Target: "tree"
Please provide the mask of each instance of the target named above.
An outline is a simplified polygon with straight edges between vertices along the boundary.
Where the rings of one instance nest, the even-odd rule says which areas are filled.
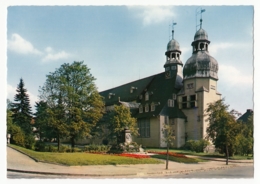
[[[22,127],[18,127],[20,126],[14,124],[12,118],[12,111],[9,109],[7,109],[7,134],[11,134],[10,143],[15,144],[20,146],[25,147],[25,137],[24,133],[21,128]]]
[[[163,140],[166,144],[167,146],[166,161],[166,169],[168,169],[169,153],[169,147],[173,145],[174,143],[175,137],[173,129],[173,126],[168,123],[170,122],[166,122],[163,127],[162,132],[164,136]]]
[[[237,123],[236,122],[236,116],[237,112],[233,110],[229,112],[228,113],[228,109],[229,105],[224,104],[224,99],[221,99],[213,103],[210,103],[205,111],[205,116],[207,116],[207,121],[209,121],[209,127],[207,128],[208,138],[211,139],[216,148],[218,148],[226,153],[226,163],[228,166],[228,161],[229,155],[233,155],[234,151],[234,147],[236,143],[236,139],[239,132],[239,127]]]
[[[119,144],[122,139],[122,133],[126,127],[130,130],[132,136],[133,135],[138,135],[138,131],[137,122],[136,118],[133,118],[131,115],[130,109],[122,105],[114,105],[114,111],[111,111],[108,116],[107,127],[109,131],[109,133],[108,137],[110,140],[114,140]]]
[[[253,115],[250,115],[246,121],[247,122],[239,121],[238,122],[238,123],[240,127],[240,133],[237,140],[238,144],[236,146],[236,152],[240,154],[240,155],[244,155],[253,154],[253,143],[254,145],[253,136]]]
[[[27,91],[24,87],[24,83],[22,78],[21,78],[17,88],[16,90],[17,94],[15,95],[14,100],[16,102],[11,103],[11,111],[13,112],[12,116],[13,120],[14,123],[19,126],[23,130],[26,135],[32,134],[32,128],[31,124],[32,118],[32,113],[30,104],[29,95],[28,96]]]
[[[91,75],[90,70],[83,62],[77,62],[75,61],[71,64],[65,63],[59,68],[54,72],[50,72],[43,87],[40,88],[40,98],[46,102],[50,108],[50,112],[52,119],[52,126],[60,130],[68,130],[68,135],[71,141],[72,149],[75,145],[75,140],[89,136],[92,129],[103,115],[104,103],[102,98],[99,94],[96,87],[94,82],[95,78]]]

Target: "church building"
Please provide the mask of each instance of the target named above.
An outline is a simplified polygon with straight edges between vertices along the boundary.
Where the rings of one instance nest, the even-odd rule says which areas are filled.
[[[106,109],[107,112],[113,110],[113,106],[121,104],[130,108],[133,117],[137,118],[139,132],[139,136],[133,137],[133,141],[146,147],[166,147],[166,144],[163,140],[163,133],[162,131],[164,123],[172,124],[175,137],[174,147],[178,148],[184,145],[187,140],[199,140],[206,137],[206,130],[208,123],[203,115],[208,103],[221,99],[221,94],[217,91],[218,71],[218,62],[209,53],[210,47],[210,43],[207,32],[202,27],[202,18],[200,21],[200,29],[195,34],[194,39],[191,44],[192,50],[192,55],[184,64],[181,60],[181,47],[177,40],[174,39],[174,30],[172,30],[172,39],[168,42],[165,54],[165,61],[162,65],[164,72],[157,74],[135,81],[104,91],[99,94],[104,97]]]

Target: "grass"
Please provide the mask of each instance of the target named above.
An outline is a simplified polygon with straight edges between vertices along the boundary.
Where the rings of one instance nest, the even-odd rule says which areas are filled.
[[[224,154],[214,153],[208,153],[198,152],[200,153],[190,151],[188,150],[172,149],[168,150],[171,152],[187,155],[191,155],[205,157],[210,157],[221,158],[225,158],[225,155]],[[246,156],[235,155],[232,157],[230,157],[230,159],[235,160],[246,160],[253,159],[252,155]],[[146,151],[150,150],[151,151],[156,151],[161,152],[166,151],[166,149],[154,148],[147,148]]]
[[[14,145],[10,145],[10,147],[12,147],[23,152],[32,157],[40,161],[42,161],[52,163],[61,164],[69,166],[96,165],[116,165],[143,164],[160,164],[164,163],[163,161],[153,158],[149,158],[139,159],[120,156],[109,155],[93,154],[81,152],[73,153],[67,153],[45,152],[38,152],[24,148]]]
[[[192,163],[192,164],[202,162],[206,162],[206,161],[201,159],[195,158],[183,158],[171,156],[169,156],[169,160],[172,161],[176,162],[189,164]],[[166,155],[154,155],[150,157],[160,159],[166,160]]]

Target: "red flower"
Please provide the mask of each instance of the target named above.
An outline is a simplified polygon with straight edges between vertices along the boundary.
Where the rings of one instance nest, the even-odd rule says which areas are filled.
[[[182,154],[178,154],[173,152],[168,152],[168,154],[171,156],[183,158],[188,158],[186,156]],[[163,155],[167,155],[167,153],[167,152],[160,152],[152,151],[148,151],[148,153],[151,153]]]

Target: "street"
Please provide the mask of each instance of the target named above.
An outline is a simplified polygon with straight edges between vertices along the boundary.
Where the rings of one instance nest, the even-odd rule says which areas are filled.
[[[147,176],[148,175],[140,176],[121,176],[109,177],[111,179],[134,178],[158,178],[162,179],[164,178],[181,179],[179,178],[188,179],[197,178],[204,179],[202,178],[209,179],[214,179],[212,178],[221,179],[226,178],[230,179],[249,178],[253,179],[254,175],[254,169],[253,165],[249,165],[251,166],[243,166],[225,169],[221,169],[206,171],[194,172],[178,174],[168,175],[161,175],[153,176],[155,175]],[[51,175],[31,174],[27,173],[9,172],[8,170],[7,174],[7,178],[14,179],[19,179],[23,178],[28,179],[102,179],[109,178],[105,176],[96,177],[90,176],[73,176]]]

